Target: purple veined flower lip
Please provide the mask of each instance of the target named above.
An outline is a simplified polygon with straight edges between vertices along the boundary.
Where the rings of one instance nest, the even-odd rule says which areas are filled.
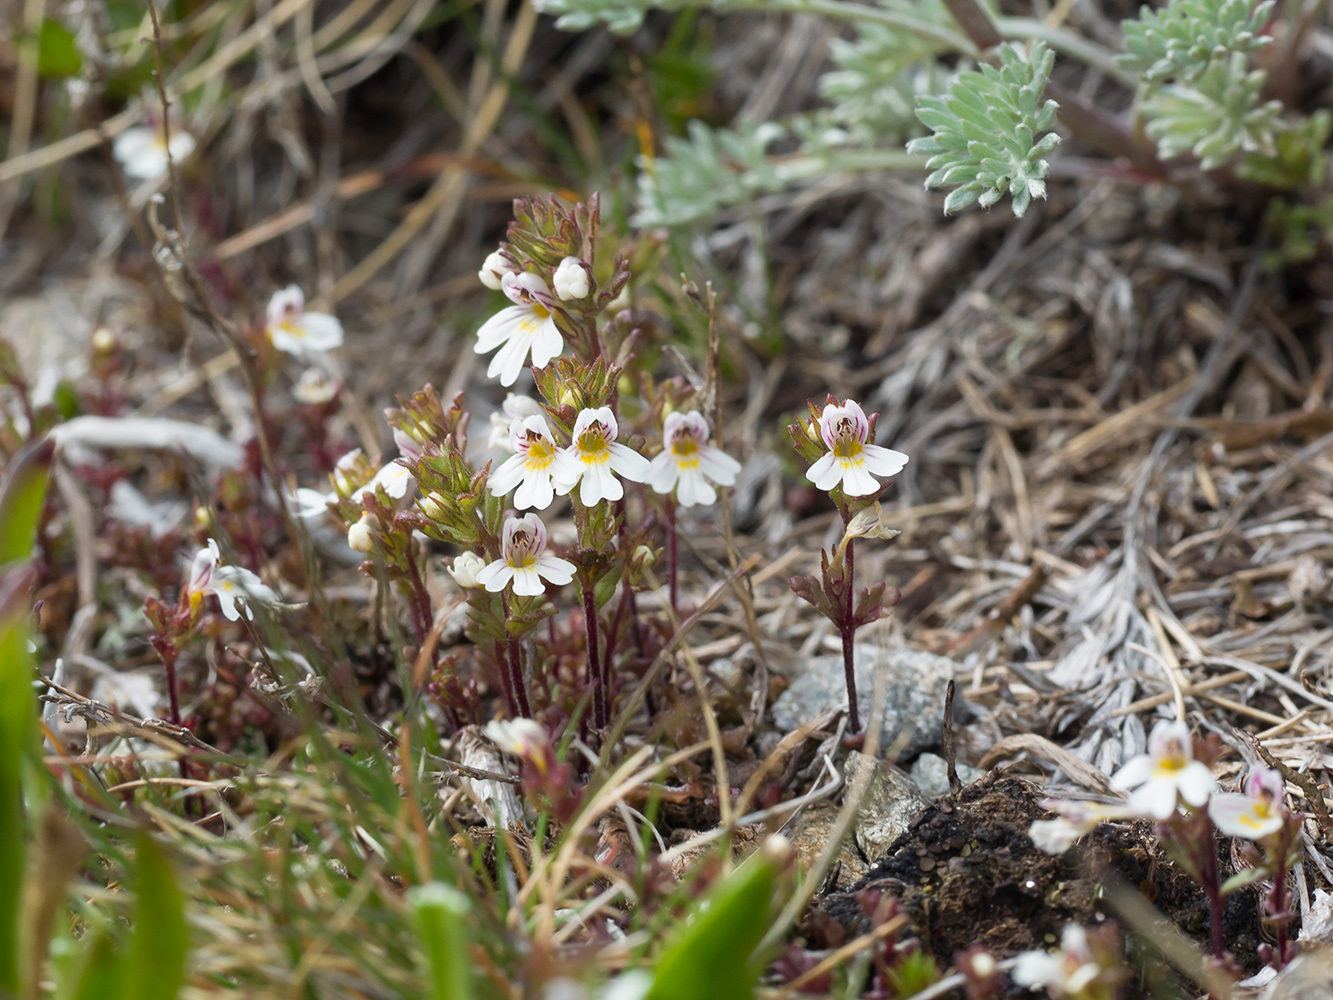
[[[674,492],[680,506],[710,505],[717,500],[715,485],[734,486],[741,464],[720,450],[707,444],[709,430],[707,422],[698,411],[668,413],[663,426],[663,450],[651,462],[648,484],[654,491],[664,495]]]
[[[576,571],[574,564],[546,552],[547,534],[545,526],[536,513],[530,513],[521,517],[512,517],[507,520],[502,531],[501,557],[480,570],[476,576],[477,582],[493,593],[504,591],[512,582],[514,593],[519,596],[539,596],[546,591],[542,579],[558,585],[565,585],[571,582]]]
[[[576,419],[572,434],[572,444],[557,454],[551,473],[557,492],[563,495],[579,487],[578,501],[589,507],[606,500],[620,500],[624,495],[621,478],[636,482],[646,482],[651,469],[649,461],[623,444],[617,443],[618,425],[610,407],[603,406],[596,409],[583,409]]]
[[[821,436],[829,450],[836,451],[839,444],[853,442],[864,445],[869,437],[869,422],[859,403],[849,398],[843,404],[827,404],[821,414],[820,421]]]
[[[555,299],[540,276],[532,273],[505,275],[501,283],[503,292],[515,304],[501,310],[485,322],[477,332],[477,341],[473,349],[475,353],[483,354],[495,351],[487,370],[487,378],[498,378],[506,388],[516,382],[530,354],[533,366],[544,367],[563,352],[564,341],[554,317]]]

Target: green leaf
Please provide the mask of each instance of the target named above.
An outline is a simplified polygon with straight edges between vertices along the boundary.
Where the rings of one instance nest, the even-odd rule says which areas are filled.
[[[54,445],[49,439],[24,447],[13,459],[4,483],[0,490],[0,567],[27,559],[33,546],[45,496],[48,475],[54,451]]]
[[[408,890],[407,896],[419,942],[426,957],[428,969],[428,988],[426,996],[430,1000],[469,1000],[474,996],[468,951],[470,904],[465,896],[443,883],[433,882]]]
[[[82,59],[75,42],[73,34],[60,22],[52,19],[45,19],[41,25],[38,40],[38,73],[43,78],[49,79],[73,77],[79,73],[82,67]]]
[[[742,1000],[751,997],[762,966],[754,954],[767,929],[774,900],[776,880],[782,859],[769,852],[767,845],[714,887],[669,940],[657,962],[652,986],[644,1000],[697,1000],[708,997]]]
[[[142,833],[138,836],[136,856],[137,866],[138,916],[118,1000],[175,1000],[184,980],[188,943],[188,930],[185,918],[183,897],[165,853],[150,835]]]
[[[104,929],[99,929],[85,937],[84,955],[76,975],[56,994],[62,1000],[105,1000],[118,994],[117,984],[122,981],[121,971],[124,963],[116,951],[113,939]]]

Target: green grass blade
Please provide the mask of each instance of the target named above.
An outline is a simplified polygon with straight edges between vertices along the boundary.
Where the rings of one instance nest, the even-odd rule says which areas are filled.
[[[124,984],[120,992],[120,1000],[175,1000],[184,979],[187,953],[189,944],[183,897],[164,852],[147,833],[139,835],[136,854],[138,874],[138,917],[125,971]]]
[[[22,768],[30,753],[36,709],[32,685],[32,668],[22,616],[4,608],[0,613],[0,995],[16,995],[19,989],[20,971],[20,901],[26,854],[22,791]]]
[[[698,1000],[701,996],[741,1000],[752,997],[760,969],[754,955],[770,921],[778,872],[783,860],[762,850],[719,882],[666,944],[655,969],[653,984],[645,1000]]]
[[[77,972],[58,994],[59,1000],[105,1000],[117,996],[117,985],[121,980],[121,968],[123,964],[118,958],[111,936],[102,929],[89,935],[91,940],[86,943],[81,961],[78,965]]]
[[[0,489],[0,565],[26,560],[32,549],[45,496],[48,475],[54,452],[54,443],[48,440],[26,446],[18,453],[10,464],[4,484]]]
[[[462,894],[440,882],[432,882],[409,890],[408,897],[419,941],[427,959],[429,980],[426,996],[432,1000],[470,1000],[474,996],[467,948],[470,905]]]

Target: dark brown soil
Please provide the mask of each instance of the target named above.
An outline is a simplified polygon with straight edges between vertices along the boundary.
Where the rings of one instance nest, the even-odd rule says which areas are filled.
[[[943,968],[953,964],[955,954],[979,943],[997,957],[1055,946],[1066,923],[1092,924],[1116,918],[1104,894],[1108,885],[1136,886],[1148,901],[1206,948],[1209,932],[1206,901],[1197,885],[1159,852],[1147,822],[1128,828],[1103,826],[1063,856],[1052,856],[1036,848],[1027,833],[1032,821],[1049,817],[1038,801],[1037,791],[1029,782],[998,771],[929,808],[862,880],[844,892],[829,893],[817,901],[803,928],[812,944],[827,945],[842,932],[848,939],[871,929],[857,894],[870,889],[896,898],[912,920],[912,934]],[[1229,900],[1224,934],[1227,945],[1244,965],[1253,966],[1258,920],[1254,892],[1238,892]],[[1151,943],[1131,940],[1128,949],[1140,978],[1125,987],[1124,997],[1151,996],[1167,974]]]

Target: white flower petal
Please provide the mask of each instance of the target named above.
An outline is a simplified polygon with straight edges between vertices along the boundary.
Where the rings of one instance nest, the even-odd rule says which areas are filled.
[[[526,473],[526,456],[516,454],[508,459],[490,474],[488,485],[489,490],[495,495],[506,495],[524,480]]]
[[[741,464],[735,459],[718,449],[710,446],[705,446],[700,448],[698,456],[700,468],[704,474],[715,483],[721,486],[733,486],[741,469]]]
[[[513,575],[513,569],[502,559],[492,562],[476,573],[476,581],[489,592],[496,593],[504,590]]]
[[[612,442],[608,447],[610,458],[608,463],[611,470],[628,480],[641,483],[647,479],[651,469],[651,463],[641,455],[624,445]]]
[[[566,585],[571,582],[576,572],[576,567],[573,563],[550,554],[543,554],[536,562],[537,572],[553,584]]]
[[[1110,787],[1114,790],[1123,791],[1138,787],[1150,778],[1153,768],[1153,759],[1147,755],[1138,755],[1126,763],[1110,780]]]
[[[675,487],[678,476],[678,466],[670,452],[664,451],[655,457],[650,463],[650,470],[647,484],[656,492],[660,494],[670,493]]]
[[[532,361],[533,365],[539,368],[544,367],[561,354],[564,346],[563,338],[553,318],[548,318],[532,337],[531,347]]]
[[[477,340],[473,351],[478,354],[488,353],[510,339],[518,325],[530,316],[530,310],[523,306],[509,306],[501,310],[485,322],[477,331]]]
[[[299,321],[305,331],[304,342],[306,350],[315,351],[326,351],[334,349],[342,345],[344,338],[344,331],[341,323],[333,315],[307,312],[302,314]]]
[[[876,475],[884,477],[891,477],[901,471],[909,461],[909,456],[901,452],[871,444],[863,445],[863,456],[868,470]]]
[[[843,466],[843,492],[850,497],[857,497],[878,494],[883,487],[870,473],[861,462]]]
[[[842,481],[842,470],[837,464],[834,455],[830,452],[820,457],[807,471],[806,476],[819,490],[828,491],[836,487]]]
[[[521,596],[539,596],[545,593],[545,587],[541,580],[536,564],[511,570],[514,584],[514,594]]]

